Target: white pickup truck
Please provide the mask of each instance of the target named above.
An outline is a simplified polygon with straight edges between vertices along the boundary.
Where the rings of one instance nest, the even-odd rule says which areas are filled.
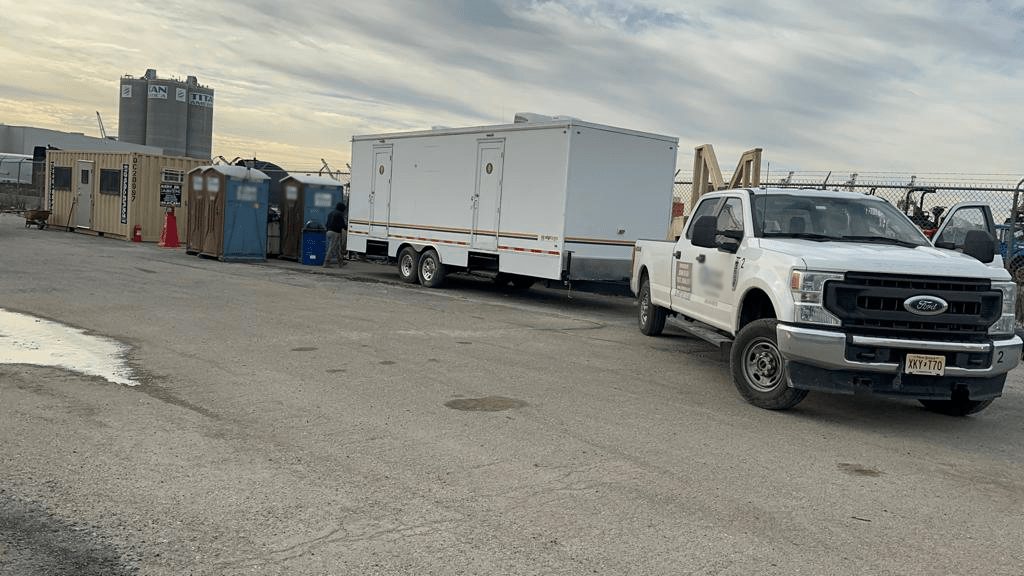
[[[1007,374],[1021,359],[1022,339],[1015,335],[1015,301],[1017,289],[995,251],[993,218],[988,205],[964,203],[952,207],[931,241],[901,212],[882,198],[851,192],[796,189],[737,189],[706,194],[693,209],[683,235],[676,241],[638,240],[634,248],[631,289],[637,295],[640,332],[653,336],[661,334],[668,316],[678,316],[678,324],[711,341],[728,344],[732,378],[741,395],[752,404],[766,409],[787,409],[799,403],[810,390],[852,394],[858,390],[917,399],[930,410],[957,416],[981,411],[1002,393]]]

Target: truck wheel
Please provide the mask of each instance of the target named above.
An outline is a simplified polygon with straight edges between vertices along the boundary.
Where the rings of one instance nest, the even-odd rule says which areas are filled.
[[[639,314],[638,318],[640,331],[645,335],[652,336],[657,336],[661,334],[664,328],[667,314],[665,309],[652,303],[651,298],[649,281],[645,278],[642,282],[638,297],[638,302]]]
[[[783,357],[778,347],[776,327],[778,322],[774,319],[759,319],[748,324],[740,330],[732,347],[730,360],[733,382],[744,399],[754,406],[771,410],[784,410],[793,407],[805,398],[807,391],[789,387],[787,374]]]
[[[415,283],[419,281],[418,271],[419,265],[419,255],[414,248],[407,246],[401,250],[398,256],[398,270],[400,279],[404,282],[409,283]]]
[[[959,398],[951,400],[932,400],[920,399],[919,401],[928,411],[951,416],[964,416],[982,411],[990,405],[994,399],[982,400],[969,400],[965,398]]]
[[[436,251],[432,249],[424,251],[419,260],[419,270],[418,275],[420,283],[426,287],[432,288],[440,286],[444,282],[445,269]]]

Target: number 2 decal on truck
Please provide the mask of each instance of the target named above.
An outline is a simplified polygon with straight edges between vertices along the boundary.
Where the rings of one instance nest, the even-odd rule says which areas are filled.
[[[734,267],[732,279],[732,289],[735,293],[738,283],[739,277],[739,272],[743,269],[745,262],[745,258],[740,257],[735,259],[734,263]]]

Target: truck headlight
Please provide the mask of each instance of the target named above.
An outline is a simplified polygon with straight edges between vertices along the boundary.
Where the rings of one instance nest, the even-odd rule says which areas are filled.
[[[991,287],[1002,292],[1002,306],[1001,315],[998,320],[989,327],[988,334],[992,336],[1012,336],[1015,332],[1015,314],[1017,291],[1017,285],[1013,282],[992,282]]]
[[[794,302],[794,313],[793,322],[797,323],[841,326],[841,320],[823,307],[823,294],[825,283],[831,280],[843,280],[845,275],[836,273],[798,270],[793,270],[791,274],[791,291]]]

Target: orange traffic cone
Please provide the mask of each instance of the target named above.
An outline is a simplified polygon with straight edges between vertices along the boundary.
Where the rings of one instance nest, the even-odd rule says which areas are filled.
[[[177,229],[176,220],[173,207],[166,214],[165,222],[161,234],[160,240],[158,244],[159,247],[165,247],[174,248],[179,247],[179,243]]]

